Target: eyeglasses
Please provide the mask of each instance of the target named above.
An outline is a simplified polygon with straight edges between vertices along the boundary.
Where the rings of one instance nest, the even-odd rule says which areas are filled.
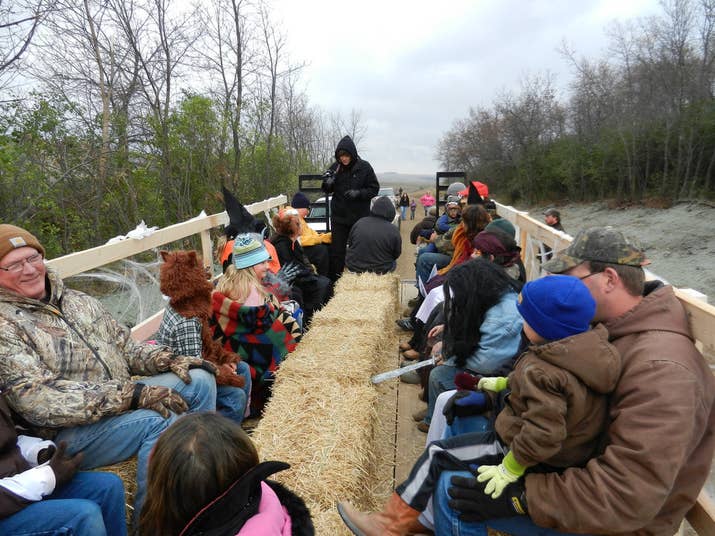
[[[604,272],[592,272],[580,277],[577,278],[582,281],[594,275],[597,275],[602,273]]]
[[[35,266],[39,266],[43,261],[43,255],[40,253],[36,253],[36,254],[11,264],[6,267],[0,267],[0,271],[1,270],[12,273],[19,273],[23,271],[25,263]]]

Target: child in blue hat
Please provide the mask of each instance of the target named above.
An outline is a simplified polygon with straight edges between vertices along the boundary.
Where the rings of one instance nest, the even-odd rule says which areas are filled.
[[[517,307],[524,320],[523,330],[532,345],[517,359],[510,376],[482,378],[477,385],[478,391],[458,391],[445,406],[445,414],[478,414],[491,409],[496,414],[495,432],[476,432],[463,434],[431,443],[414,465],[407,481],[399,485],[384,510],[376,515],[357,512],[348,504],[339,504],[339,511],[349,528],[361,530],[379,520],[400,518],[400,523],[419,523],[431,529],[431,514],[425,511],[440,473],[445,470],[472,470],[484,485],[484,493],[497,500],[485,500],[484,519],[490,519],[489,505],[503,512],[505,500],[514,515],[525,512],[518,503],[520,494],[510,489],[507,497],[500,497],[506,487],[517,482],[527,470],[540,466],[553,470],[583,464],[597,453],[600,436],[606,424],[609,393],[613,390],[620,375],[621,361],[618,351],[608,341],[608,333],[603,324],[589,329],[596,305],[586,286],[577,277],[553,275],[527,283],[522,289],[520,302]],[[400,510],[400,516],[392,516],[390,510]],[[397,529],[388,522],[384,529]]]

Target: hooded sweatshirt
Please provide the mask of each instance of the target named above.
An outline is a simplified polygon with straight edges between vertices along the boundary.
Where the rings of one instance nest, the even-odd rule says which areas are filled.
[[[375,200],[369,216],[362,218],[352,227],[348,239],[346,257],[346,264],[349,270],[356,273],[369,272],[382,274],[395,270],[396,262],[401,253],[401,236],[399,230],[392,223],[396,213],[394,205],[388,197],[380,197]]]
[[[350,136],[345,136],[338,144],[335,151],[335,161],[329,170],[334,174],[332,186],[323,181],[323,190],[328,194],[332,194],[331,205],[331,222],[346,225],[352,225],[359,219],[370,214],[370,200],[379,193],[379,183],[372,167],[369,162],[360,158],[354,143]],[[339,151],[345,151],[352,156],[349,166],[343,166],[338,159]],[[345,194],[349,190],[355,190],[359,192],[358,197],[353,199],[346,199]]]
[[[568,469],[562,473],[528,474],[525,481],[529,514],[537,525],[576,533],[669,536],[676,532],[682,519],[695,502],[702,486],[708,476],[715,446],[715,382],[706,362],[693,344],[685,312],[670,286],[661,286],[646,295],[636,307],[605,324],[612,344],[619,350],[622,360],[622,372],[609,401],[608,425],[598,457],[591,459],[583,469]]]

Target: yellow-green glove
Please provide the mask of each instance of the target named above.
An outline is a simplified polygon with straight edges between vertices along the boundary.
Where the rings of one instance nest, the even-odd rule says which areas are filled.
[[[499,392],[507,388],[508,382],[508,377],[484,377],[479,380],[477,387],[480,390],[486,390],[495,392]]]
[[[525,473],[525,468],[516,461],[510,451],[505,457],[500,465],[493,466],[483,465],[478,468],[479,475],[476,479],[480,482],[487,482],[484,490],[484,494],[491,495],[492,499],[498,498],[502,493],[506,486],[517,481]]]

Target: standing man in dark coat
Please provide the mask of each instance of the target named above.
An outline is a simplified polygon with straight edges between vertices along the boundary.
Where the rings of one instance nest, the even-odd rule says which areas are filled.
[[[337,280],[343,271],[345,262],[346,245],[351,228],[359,219],[370,214],[370,200],[379,192],[379,183],[372,167],[369,162],[361,159],[358,154],[354,143],[350,136],[346,136],[341,139],[336,148],[335,155],[336,160],[327,171],[321,187],[326,194],[332,194],[331,207],[331,222],[332,240],[330,250],[330,276],[333,281]]]

